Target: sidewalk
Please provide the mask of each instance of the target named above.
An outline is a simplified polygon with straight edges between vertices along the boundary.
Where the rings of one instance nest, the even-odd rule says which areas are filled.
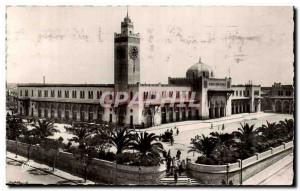
[[[272,165],[266,168],[260,172],[248,179],[243,182],[243,185],[269,185],[265,183],[268,182],[272,182],[271,186],[272,185],[276,184],[277,185],[290,185],[293,183],[289,181],[293,179],[293,173],[291,174],[286,174],[278,173],[281,171],[286,168],[289,168],[293,166],[293,156],[294,155],[290,154]],[[279,183],[276,177],[278,175],[283,176],[283,177],[284,178],[280,177]],[[271,180],[273,179],[276,179],[276,183],[273,183],[275,182]]]
[[[28,168],[30,167],[35,168],[48,173],[49,174],[56,176],[62,179],[64,179],[75,184],[85,185],[94,184],[95,184],[94,182],[87,180],[87,182],[84,182],[84,179],[73,175],[64,171],[57,169],[54,170],[56,171],[52,171],[52,167],[49,166],[44,164],[38,163],[33,160],[31,160],[27,161],[27,158],[24,157],[19,155],[17,156],[19,157],[15,158],[15,154],[7,151],[6,153],[6,157],[11,159],[14,160],[24,163],[26,162],[26,165],[22,165],[22,168]],[[29,183],[30,185],[30,182]]]

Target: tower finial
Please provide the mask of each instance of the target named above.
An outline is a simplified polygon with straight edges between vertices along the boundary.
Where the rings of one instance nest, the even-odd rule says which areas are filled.
[[[127,18],[129,18],[128,13],[128,4],[127,7]]]

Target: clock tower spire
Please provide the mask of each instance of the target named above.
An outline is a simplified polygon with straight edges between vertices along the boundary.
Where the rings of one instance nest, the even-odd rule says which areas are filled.
[[[130,18],[128,14],[128,6],[127,9],[127,13],[125,19],[121,23],[121,33],[115,33],[114,38],[114,79],[116,87],[120,90],[124,90],[127,89],[128,84],[135,84],[140,82],[140,38],[139,33],[134,33],[134,28],[133,23]]]

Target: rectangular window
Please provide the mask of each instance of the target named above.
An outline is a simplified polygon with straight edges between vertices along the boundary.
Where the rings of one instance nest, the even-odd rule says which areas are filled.
[[[80,91],[80,97],[81,99],[85,99],[85,91]]]
[[[28,90],[25,90],[25,96],[28,96]]]
[[[170,91],[169,93],[169,97],[172,98],[173,96],[173,91]]]
[[[61,94],[61,90],[58,90],[58,97],[62,97]]]
[[[74,90],[72,92],[72,98],[77,98],[77,92],[78,91]]]
[[[40,90],[38,90],[38,97],[42,97],[42,91]]]
[[[97,91],[97,99],[100,99],[102,95],[102,91]]]
[[[180,96],[180,91],[176,91],[176,98],[179,98]]]
[[[55,91],[53,90],[51,90],[51,97],[55,97]]]
[[[22,96],[22,90],[20,90],[20,96]]]
[[[65,98],[69,98],[69,91],[65,91]]]
[[[255,90],[254,93],[255,96],[259,96],[259,90]]]
[[[34,94],[34,91],[32,90],[31,95],[33,98]]]
[[[48,90],[44,90],[44,97],[48,97]]]
[[[88,93],[88,97],[89,99],[93,99],[93,91],[89,91]]]

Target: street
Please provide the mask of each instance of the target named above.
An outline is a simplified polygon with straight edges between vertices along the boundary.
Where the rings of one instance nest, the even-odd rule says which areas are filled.
[[[6,184],[41,184],[45,185],[54,184],[65,184],[69,185],[86,184],[95,184],[90,181],[84,182],[82,178],[75,176],[63,171],[56,169],[53,173],[52,168],[46,165],[38,163],[32,160],[27,162],[26,158],[19,156],[15,159],[15,154],[7,152],[6,164]]]

